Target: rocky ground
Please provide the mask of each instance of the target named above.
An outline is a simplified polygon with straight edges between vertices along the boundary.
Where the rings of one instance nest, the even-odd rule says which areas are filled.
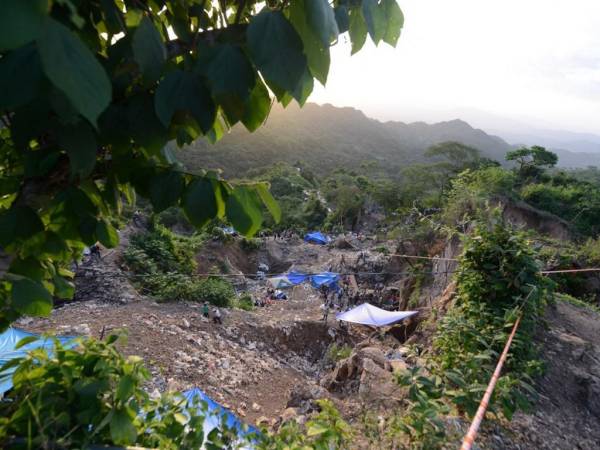
[[[118,250],[105,256],[102,262],[85,265],[77,273],[77,301],[59,306],[48,319],[22,319],[17,325],[29,330],[99,336],[119,330],[125,331],[128,337],[122,348],[125,353],[143,356],[152,372],[149,390],[186,389],[197,386],[250,423],[276,424],[278,420],[295,417],[300,421],[314,406],[314,398],[331,398],[349,421],[359,426],[364,410],[371,409],[383,415],[397,406],[405,394],[393,381],[393,371],[406,367],[404,339],[425,344],[430,338],[432,322],[421,326],[418,319],[394,330],[398,340],[389,335],[383,340],[369,335],[370,330],[360,327],[340,328],[332,318],[325,325],[316,292],[308,286],[297,287],[290,293],[290,300],[252,311],[225,310],[222,325],[213,324],[202,316],[199,303],[156,303],[135,291],[121,270]],[[532,414],[518,413],[510,424],[485,420],[477,448],[503,449],[600,449],[600,316],[589,309],[560,302],[548,310],[545,326],[541,328],[538,338],[548,365],[546,375],[538,381],[539,399]],[[313,272],[328,270],[391,271],[401,273],[404,262],[374,250],[375,242],[350,239],[330,248],[305,244],[299,240],[277,241],[270,239],[257,251],[246,254],[236,244],[226,247],[214,242],[198,259],[200,273],[221,257],[238,273],[254,273],[259,263],[268,264],[274,273],[292,269]],[[452,287],[447,276],[440,275],[431,280],[419,316],[426,320],[432,307],[440,315],[452,300]],[[335,365],[326,357],[328,347],[334,342],[340,345],[347,343],[354,347],[351,356]],[[238,287],[262,296],[266,283],[239,276]],[[452,242],[440,250],[440,255],[452,259],[459,250],[456,242]],[[406,278],[399,275],[386,281],[403,289],[411,287]],[[441,273],[453,270],[452,263],[439,263],[432,269]],[[459,438],[468,425],[462,421],[453,421]],[[366,276],[358,279],[366,284],[378,281],[378,277]],[[367,262],[356,263],[361,251],[368,251]],[[359,439],[355,448],[377,449]],[[125,243],[129,235],[126,230],[121,237]],[[395,251],[389,244],[388,253]]]

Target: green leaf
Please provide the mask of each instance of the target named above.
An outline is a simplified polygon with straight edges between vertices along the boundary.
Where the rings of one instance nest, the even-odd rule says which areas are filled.
[[[340,5],[336,7],[335,6],[334,11],[335,17],[338,27],[339,32],[340,34],[348,31],[349,27],[349,20],[348,7],[345,5]]]
[[[308,69],[306,69],[305,73],[302,78],[296,89],[292,93],[293,97],[296,99],[300,106],[304,106],[309,97],[312,92],[314,86],[314,82],[313,78]]]
[[[306,17],[306,10],[304,4],[304,0],[293,1],[290,7],[290,21],[300,36],[302,40],[308,64],[311,74],[321,82],[324,86],[327,80],[330,64],[330,57],[329,44],[325,48],[320,42],[318,37],[308,25]]]
[[[44,20],[48,12],[48,4],[47,0],[2,0],[0,3],[0,51],[15,49],[36,39],[40,32]]]
[[[39,338],[39,336],[26,336],[18,341],[14,348],[16,350],[17,350],[30,343],[37,341]]]
[[[44,226],[37,214],[31,208],[24,206],[16,206],[0,214],[0,246],[5,246],[10,244],[16,239],[27,239],[35,234],[44,230]]]
[[[145,16],[142,20],[134,33],[132,44],[134,59],[139,66],[146,80],[150,82],[154,82],[160,77],[163,66],[166,60],[166,50],[161,35],[154,25],[151,19]]]
[[[229,220],[235,229],[247,236],[252,236],[258,231],[262,223],[262,215],[260,209],[260,203],[254,191],[244,186],[237,186],[229,196],[226,203],[226,215]]]
[[[127,105],[127,119],[131,136],[137,143],[153,154],[158,154],[166,144],[169,139],[168,131],[157,116],[154,109],[153,98],[149,93],[142,93],[133,96]]]
[[[115,410],[110,422],[110,435],[115,444],[122,445],[134,444],[137,437],[137,431],[129,414],[123,410]]]
[[[361,9],[352,9],[350,13],[349,34],[352,46],[351,47],[351,53],[352,55],[361,50],[366,40],[367,32],[367,26],[360,10]]]
[[[256,191],[259,195],[262,201],[275,221],[275,222],[279,223],[281,219],[281,210],[278,203],[273,197],[270,192],[267,185],[263,183],[258,183],[255,187]]]
[[[93,171],[96,161],[96,155],[97,145],[93,129],[86,122],[79,122],[76,126],[64,127],[60,130],[58,139],[60,146],[65,149],[69,157],[70,169],[73,176],[78,176],[85,179]]]
[[[52,309],[52,296],[41,284],[27,278],[24,278],[13,282],[11,292],[12,304],[15,309],[22,314],[32,316],[48,316]]]
[[[339,32],[333,9],[330,6],[327,0],[304,0],[307,23],[309,27],[319,39],[321,44],[325,48],[329,47],[330,44],[337,39]]]
[[[218,207],[213,186],[210,180],[202,178],[193,180],[188,186],[184,194],[183,203],[183,209],[191,223],[196,227],[201,228],[212,219],[216,217],[218,213]]]
[[[105,247],[110,248],[117,246],[119,242],[119,236],[115,228],[104,220],[99,220],[96,225],[96,235],[98,239]]]
[[[120,378],[116,393],[116,398],[118,401],[125,402],[132,396],[135,390],[135,386],[134,379],[129,375],[125,375]]]
[[[82,41],[66,27],[53,19],[47,19],[37,42],[44,72],[54,85],[64,93],[79,113],[86,118],[95,126],[98,117],[110,103],[112,96],[112,89],[111,84],[103,67]]]
[[[166,171],[157,175],[150,180],[150,199],[154,209],[157,213],[162,211],[175,204],[181,196],[185,186],[185,183],[183,177],[179,172],[173,171]]]
[[[7,54],[0,59],[0,90],[0,109],[12,109],[26,104],[32,101],[38,95],[44,80],[43,74],[39,57],[35,45],[30,44]]]
[[[174,115],[178,112],[191,115],[197,124],[204,133],[208,132],[213,126],[216,116],[216,108],[211,98],[210,93],[198,75],[188,72],[184,72],[180,70],[175,70],[167,75],[160,84],[155,95],[154,105],[158,117],[165,126],[169,126]]]
[[[404,16],[396,0],[382,0],[381,6],[383,9],[387,24],[385,33],[383,36],[383,41],[394,47],[395,47],[399,38],[404,22]]]
[[[61,299],[69,299],[73,298],[75,291],[75,287],[73,283],[60,276],[53,277],[53,281],[55,288],[54,295]]]
[[[271,108],[271,98],[267,88],[262,81],[257,76],[256,84],[246,102],[244,110],[244,115],[241,120],[245,127],[251,132],[255,131],[257,129],[264,123],[268,116]]]
[[[379,4],[377,0],[362,0],[362,12],[369,34],[373,42],[377,45],[382,40],[385,33],[386,33],[387,23],[384,8]]]
[[[237,122],[244,115],[245,103],[256,83],[255,71],[240,47],[228,44],[216,46],[205,52],[206,56],[198,61],[198,69],[208,80],[213,96],[222,107],[231,123]]]
[[[265,8],[251,20],[247,30],[247,41],[249,49],[255,64],[261,72],[268,83],[290,92],[294,91],[305,71],[307,63],[303,51],[302,41],[293,27],[280,10],[276,11]]]

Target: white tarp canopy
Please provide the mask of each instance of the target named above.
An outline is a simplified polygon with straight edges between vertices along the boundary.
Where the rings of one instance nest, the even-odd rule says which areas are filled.
[[[335,319],[355,323],[373,326],[385,326],[402,320],[413,315],[417,314],[417,311],[387,311],[374,306],[368,303],[364,303],[348,311],[337,315]]]

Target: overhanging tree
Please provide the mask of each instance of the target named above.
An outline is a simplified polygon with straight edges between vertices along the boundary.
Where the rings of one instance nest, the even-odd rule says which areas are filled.
[[[2,260],[0,291],[0,331],[21,315],[48,315],[53,297],[70,298],[74,290],[66,264],[80,255],[83,247],[98,241],[109,248],[118,244],[118,234],[107,218],[121,212],[122,202],[134,202],[136,193],[149,199],[157,212],[179,204],[195,227],[201,227],[215,217],[225,217],[240,231],[250,236],[260,228],[263,206],[277,219],[279,211],[265,183],[232,185],[213,172],[184,173],[165,144],[174,141],[181,146],[201,137],[216,142],[229,128],[239,122],[252,132],[267,119],[273,99],[287,106],[294,99],[302,106],[311,93],[315,78],[325,85],[330,63],[330,47],[347,31],[354,53],[362,48],[368,34],[376,45],[382,41],[395,46],[403,24],[403,16],[395,0],[302,0],[261,2],[242,0],[2,0],[0,8],[0,237]]]

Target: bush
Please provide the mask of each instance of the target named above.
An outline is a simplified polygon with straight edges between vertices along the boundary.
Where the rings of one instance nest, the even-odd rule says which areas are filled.
[[[91,445],[141,445],[147,447],[166,449],[193,448],[220,444],[225,435],[218,432],[203,438],[203,417],[193,410],[185,410],[180,396],[176,394],[165,394],[158,398],[150,398],[142,386],[150,377],[149,372],[143,367],[141,359],[133,356],[125,358],[114,348],[118,336],[110,336],[106,342],[91,338],[77,341],[78,349],[66,349],[56,339],[51,357],[45,349],[34,350],[22,359],[11,360],[18,366],[13,376],[13,388],[7,395],[6,401],[0,402],[0,443],[5,448],[86,448]]]
[[[329,347],[327,351],[327,360],[335,365],[337,362],[349,357],[352,352],[352,347],[346,344],[340,346],[333,342]]]
[[[237,299],[236,304],[235,306],[238,308],[246,311],[250,311],[254,309],[254,303],[253,299],[251,295],[246,293],[242,295]]]
[[[221,278],[207,278],[193,283],[189,300],[202,302],[206,301],[214,305],[222,307],[226,307],[230,306],[235,294],[233,287],[229,282]]]

